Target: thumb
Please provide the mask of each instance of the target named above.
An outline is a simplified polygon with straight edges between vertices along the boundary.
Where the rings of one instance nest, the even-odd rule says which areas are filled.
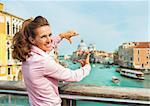
[[[86,64],[89,64],[90,54],[88,54],[85,60]]]
[[[90,54],[89,52],[86,58],[87,60],[88,58],[89,60]]]

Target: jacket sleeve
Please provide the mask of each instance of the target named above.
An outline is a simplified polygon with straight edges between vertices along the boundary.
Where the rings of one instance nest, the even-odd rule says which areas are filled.
[[[59,64],[54,61],[49,61],[51,62],[47,62],[45,63],[45,67],[44,76],[46,77],[50,77],[60,80],[71,82],[77,82],[81,80],[85,77],[90,73],[91,67],[90,65],[85,65],[85,66],[80,68],[80,69],[75,70],[71,70],[67,68],[65,68]]]

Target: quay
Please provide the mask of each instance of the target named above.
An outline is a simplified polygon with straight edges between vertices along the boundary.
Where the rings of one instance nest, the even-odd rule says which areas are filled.
[[[150,89],[144,88],[136,88],[122,87],[104,86],[89,85],[85,85],[69,83],[59,88],[61,99],[62,97],[62,106],[76,106],[76,101],[79,100],[93,101],[100,102],[113,102],[126,103],[135,104],[150,105]],[[23,82],[21,81],[0,81],[0,94],[25,95],[27,96],[26,88]]]

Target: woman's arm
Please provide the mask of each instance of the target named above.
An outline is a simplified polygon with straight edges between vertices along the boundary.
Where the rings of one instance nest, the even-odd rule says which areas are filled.
[[[52,45],[51,43],[52,48],[55,48],[63,38],[67,39],[70,43],[71,44],[72,43],[71,38],[71,37],[79,35],[78,34],[78,33],[74,31],[67,31],[69,32],[64,32],[59,34],[58,36],[52,37]]]
[[[74,82],[82,80],[82,79],[90,73],[91,68],[90,64],[87,64],[79,69],[75,70],[71,70],[67,68],[65,68],[59,64],[54,61],[49,61],[49,59],[47,59],[47,63],[45,60],[45,69],[44,76],[47,77],[51,77],[56,79],[70,82]]]

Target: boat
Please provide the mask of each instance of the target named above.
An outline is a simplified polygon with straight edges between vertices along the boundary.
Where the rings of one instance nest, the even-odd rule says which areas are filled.
[[[59,61],[59,62],[63,67],[68,68],[68,65],[63,61]]]
[[[120,72],[121,75],[128,77],[137,79],[144,80],[144,73],[140,71],[134,70],[125,69],[121,69]]]
[[[150,74],[150,70],[149,69],[145,69],[144,72],[144,74]]]
[[[120,72],[121,70],[122,69],[118,68],[117,67],[116,72]]]
[[[115,83],[119,83],[120,82],[119,78],[118,78],[115,76],[112,77],[112,82]]]

